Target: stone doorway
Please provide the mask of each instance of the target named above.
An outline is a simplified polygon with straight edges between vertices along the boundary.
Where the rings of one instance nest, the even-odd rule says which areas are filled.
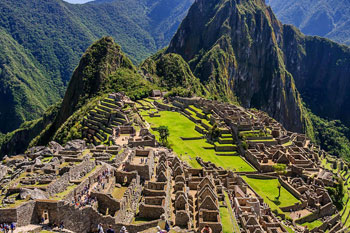
[[[42,216],[42,223],[44,224],[48,224],[49,222],[49,214],[47,210],[44,210]]]

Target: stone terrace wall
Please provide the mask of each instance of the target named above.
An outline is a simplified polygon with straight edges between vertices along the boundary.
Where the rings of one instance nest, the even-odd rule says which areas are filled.
[[[70,180],[78,180],[83,176],[89,173],[96,165],[94,161],[86,160],[75,166],[69,171],[70,175]]]
[[[55,195],[55,194],[63,192],[69,185],[70,179],[70,175],[69,173],[65,173],[63,176],[56,180],[50,183],[47,187],[46,192],[51,196]]]
[[[99,168],[95,171],[87,178],[82,181],[77,187],[64,198],[64,200],[69,202],[73,201],[77,193],[79,193],[84,190],[84,189],[88,184],[92,185],[100,174],[108,168],[106,167],[108,166],[104,165],[103,166]]]

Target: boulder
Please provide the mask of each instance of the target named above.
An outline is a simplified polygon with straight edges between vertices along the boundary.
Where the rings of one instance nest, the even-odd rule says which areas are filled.
[[[35,161],[35,163],[33,164],[38,165],[42,165],[42,161],[40,159],[36,158]]]
[[[55,152],[58,152],[64,149],[65,148],[58,143],[54,141],[51,141],[48,146],[50,148]]]
[[[0,180],[7,175],[8,171],[8,167],[1,165],[0,166]]]
[[[83,140],[78,139],[76,140],[75,140],[67,142],[66,147],[65,145],[65,150],[73,151],[77,151],[82,150],[86,148],[86,142]]]
[[[20,199],[24,200],[30,197],[31,200],[46,199],[50,198],[49,197],[48,194],[43,191],[38,189],[34,189],[34,190],[22,188],[19,195],[20,197]]]

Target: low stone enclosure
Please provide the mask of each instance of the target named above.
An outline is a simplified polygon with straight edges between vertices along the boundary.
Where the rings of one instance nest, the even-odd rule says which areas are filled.
[[[139,232],[152,228],[166,221],[173,227],[178,227],[188,232],[200,232],[204,226],[209,225],[214,233],[229,232],[287,232],[286,223],[296,231],[304,223],[322,219],[322,225],[304,232],[335,232],[343,229],[340,215],[333,204],[326,187],[335,185],[337,181],[331,171],[322,168],[320,164],[325,152],[312,143],[303,135],[287,131],[277,122],[262,112],[202,99],[174,97],[165,102],[148,100],[132,103],[125,95],[112,94],[101,102],[95,110],[86,118],[85,139],[68,142],[65,147],[53,142],[49,146],[33,148],[25,155],[7,159],[5,164],[1,165],[0,179],[1,195],[0,222],[17,222],[18,226],[41,223],[58,225],[62,221],[68,230],[76,232],[94,232],[98,223],[102,223],[105,229],[110,225],[118,232],[125,225],[129,232]],[[258,171],[235,173],[218,166],[211,161],[203,161],[199,154],[196,159],[201,168],[195,169],[179,159],[170,149],[160,147],[146,122],[139,115],[133,116],[137,108],[149,109],[158,108],[152,115],[157,118],[158,111],[178,111],[196,123],[196,130],[202,134],[201,139],[208,137],[208,133],[214,125],[218,127],[220,135],[211,148],[217,156],[241,156],[255,167]],[[273,211],[264,201],[266,197],[257,193],[245,180],[246,177],[259,178],[273,178],[299,201],[294,205],[278,207],[279,211]],[[125,133],[129,135],[123,144],[111,145],[117,143],[118,136]],[[106,132],[112,142],[105,138],[99,139],[98,130]],[[296,218],[290,214],[300,211],[310,213]],[[99,118],[101,124],[95,129],[92,123]],[[230,221],[234,227],[228,230],[225,221]],[[286,167],[283,171],[276,170],[276,165]],[[99,145],[86,145],[88,141]],[[109,145],[101,145],[103,139]],[[281,219],[289,220],[282,224]],[[190,140],[184,136],[182,140]],[[126,121],[117,121],[122,118]]]

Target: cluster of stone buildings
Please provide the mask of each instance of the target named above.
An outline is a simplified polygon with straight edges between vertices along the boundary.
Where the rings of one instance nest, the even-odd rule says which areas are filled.
[[[320,158],[324,152],[311,143],[304,135],[287,131],[277,122],[262,112],[255,110],[248,110],[232,105],[195,98],[184,98],[176,97],[165,103],[155,102],[160,111],[165,110],[178,111],[199,124],[196,130],[204,133],[216,124],[220,131],[220,142],[213,146],[217,155],[236,156],[240,154],[256,168],[257,172],[241,174],[226,170],[198,157],[197,161],[203,168],[195,169],[179,159],[170,149],[160,147],[141,116],[137,112],[133,102],[123,94],[113,93],[102,101],[84,119],[83,140],[70,141],[64,147],[52,141],[47,147],[30,148],[26,154],[5,159],[0,168],[0,222],[17,222],[19,226],[43,223],[50,225],[57,225],[62,221],[68,230],[76,232],[92,232],[96,230],[97,224],[102,223],[105,228],[110,225],[118,231],[125,225],[130,232],[139,232],[153,228],[166,221],[172,227],[176,227],[179,232],[199,232],[208,225],[214,233],[223,232],[222,211],[226,211],[233,226],[232,232],[252,233],[256,232],[288,232],[280,220],[286,214],[274,213],[264,200],[240,175],[270,177],[279,179],[280,184],[301,201],[291,206],[281,207],[282,212],[290,213],[294,225],[323,218],[324,224],[310,232],[336,232],[342,229],[339,215],[325,187],[334,185],[336,181],[332,173],[320,168]],[[275,166],[285,164],[286,171],[276,171]],[[194,115],[192,105],[201,110]]]

